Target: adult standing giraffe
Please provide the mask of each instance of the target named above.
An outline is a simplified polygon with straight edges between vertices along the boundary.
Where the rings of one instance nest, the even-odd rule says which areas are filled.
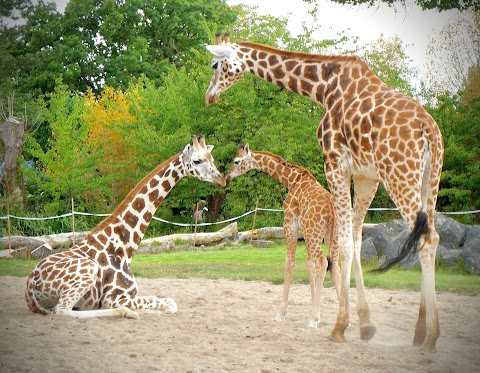
[[[51,255],[39,262],[29,276],[25,295],[28,307],[34,312],[67,315],[79,318],[104,317],[115,317],[138,318],[137,313],[131,310],[149,309],[170,313],[176,313],[178,308],[173,299],[154,296],[137,296],[138,284],[130,269],[130,263],[158,207],[178,181],[187,176],[191,176],[224,187],[226,182],[215,166],[211,152],[213,146],[205,144],[204,137],[192,136],[193,144],[187,144],[184,150],[161,164],[139,182],[112,214],[91,231],[82,241],[68,250]]]
[[[324,154],[325,171],[335,205],[339,226],[339,244],[342,262],[341,291],[337,320],[330,337],[337,341],[344,341],[344,331],[349,324],[349,292],[351,268],[353,261],[358,300],[357,311],[360,323],[360,338],[367,340],[373,337],[375,328],[370,321],[370,311],[365,295],[360,259],[362,222],[377,190],[379,182],[383,183],[406,223],[412,231],[398,257],[387,262],[380,270],[386,270],[407,256],[418,251],[422,269],[421,300],[413,344],[433,353],[440,333],[435,291],[435,258],[439,237],[434,226],[434,216],[443,158],[443,140],[437,124],[417,101],[389,87],[377,77],[360,57],[319,55],[286,51],[250,42],[237,42],[230,44],[228,36],[217,34],[216,45],[205,46],[214,56],[212,63],[214,74],[205,96],[206,105],[215,103],[221,94],[238,81],[246,71],[280,87],[302,95],[323,106],[325,110],[317,131],[318,140]],[[353,180],[354,187],[353,210],[350,188]]]

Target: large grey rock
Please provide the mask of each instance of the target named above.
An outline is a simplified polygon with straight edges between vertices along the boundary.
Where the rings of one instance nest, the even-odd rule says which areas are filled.
[[[445,265],[454,266],[458,263],[458,257],[462,258],[466,266],[471,272],[480,274],[480,226],[467,226],[459,223],[455,220],[447,217],[441,213],[437,213],[435,217],[435,226],[440,238],[440,242],[437,252],[437,256]],[[409,232],[403,220],[396,220],[390,222],[381,224],[365,233],[362,244],[362,259],[372,258],[373,256],[384,257],[389,260],[397,256],[405,242]],[[417,253],[401,261],[400,266],[404,268],[411,268],[420,265]]]
[[[440,243],[445,249],[450,250],[458,250],[464,243],[466,239],[467,231],[467,226],[459,223],[455,220],[447,217],[444,214],[438,213],[435,216],[435,228],[440,237]]]
[[[442,263],[448,266],[453,266],[457,265],[458,261],[458,259],[464,251],[461,249],[449,249],[443,246],[444,245],[439,245],[437,251],[436,258],[440,258]]]
[[[376,258],[378,257],[378,253],[375,246],[373,237],[369,237],[362,241],[361,254],[361,259],[371,259]]]
[[[364,258],[364,252],[363,243],[367,240],[371,240],[369,245],[373,244],[378,256],[383,256],[386,252],[387,246],[390,241],[401,232],[407,228],[403,220],[395,220],[387,223],[378,224],[375,228],[372,229],[363,236],[362,249],[362,258]],[[369,252],[372,250],[369,248]]]
[[[463,260],[466,268],[471,272],[476,274],[480,274],[480,226],[470,226],[467,231],[465,242],[461,248],[462,252],[461,257]]]
[[[406,241],[408,236],[411,232],[407,229],[405,229],[396,236],[387,244],[386,253],[387,260],[397,257]],[[403,268],[409,269],[420,266],[420,263],[418,257],[418,253],[408,256],[398,265]]]

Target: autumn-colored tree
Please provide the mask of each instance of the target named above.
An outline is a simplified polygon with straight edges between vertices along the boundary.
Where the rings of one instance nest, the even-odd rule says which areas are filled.
[[[94,152],[102,152],[103,158],[98,167],[101,174],[109,179],[108,196],[107,205],[113,208],[121,201],[137,181],[131,170],[136,168],[136,150],[129,146],[124,137],[124,128],[126,124],[135,121],[136,117],[129,112],[129,101],[127,95],[122,91],[107,86],[99,96],[89,90],[85,99],[84,121],[89,125],[89,133],[86,140],[92,147]]]

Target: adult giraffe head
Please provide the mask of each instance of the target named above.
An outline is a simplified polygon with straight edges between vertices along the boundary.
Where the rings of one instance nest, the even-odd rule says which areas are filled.
[[[225,187],[226,183],[221,173],[217,169],[214,163],[214,159],[211,152],[214,147],[213,145],[206,145],[204,136],[198,136],[192,135],[192,144],[187,144],[182,153],[182,160],[185,172],[190,175],[201,180],[210,182],[219,187]]]
[[[214,71],[214,73],[208,89],[205,96],[205,103],[207,106],[218,101],[220,94],[227,90],[237,82],[243,75],[247,66],[240,61],[234,47],[231,43],[230,45],[229,34],[225,34],[223,40],[220,33],[216,33],[216,45],[207,45],[206,47],[208,51],[214,55],[211,66]]]

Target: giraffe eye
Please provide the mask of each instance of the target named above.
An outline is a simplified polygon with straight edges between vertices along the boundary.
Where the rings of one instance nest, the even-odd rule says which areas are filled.
[[[238,166],[240,164],[240,160],[234,160],[234,164]]]
[[[200,160],[193,160],[193,163],[196,165],[198,165],[202,163],[204,161]]]
[[[216,62],[212,65],[212,69],[217,69],[218,65],[218,62]]]

